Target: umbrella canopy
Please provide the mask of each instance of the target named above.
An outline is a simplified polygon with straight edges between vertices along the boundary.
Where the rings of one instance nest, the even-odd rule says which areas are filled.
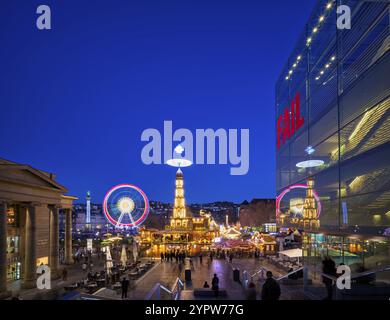
[[[290,258],[298,258],[302,257],[303,253],[302,254],[302,249],[298,248],[294,249],[292,249],[281,251],[278,253],[284,255]]]
[[[113,266],[112,258],[111,255],[109,246],[106,246],[105,250],[106,256],[106,266],[107,274],[111,274],[111,269]]]
[[[120,259],[122,263],[123,266],[126,266],[127,260],[127,255],[125,245],[122,245],[121,257]]]
[[[133,244],[132,249],[134,261],[137,261],[138,255],[138,247],[137,242],[133,240]]]

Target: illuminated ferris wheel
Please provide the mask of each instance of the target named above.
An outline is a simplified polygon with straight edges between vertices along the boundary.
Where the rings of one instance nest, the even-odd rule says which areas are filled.
[[[130,228],[139,227],[144,222],[148,215],[149,211],[149,202],[145,193],[139,187],[129,184],[120,184],[109,190],[104,199],[103,206],[104,213],[108,221],[117,228]]]

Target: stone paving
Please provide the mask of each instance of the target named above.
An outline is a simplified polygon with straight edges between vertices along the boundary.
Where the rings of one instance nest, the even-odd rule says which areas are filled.
[[[277,278],[285,274],[285,272],[278,269],[266,260],[253,259],[235,259],[232,264],[224,260],[218,260],[214,259],[211,263],[208,259],[204,258],[202,265],[198,258],[194,258],[194,267],[191,273],[192,281],[188,282],[184,282],[185,286],[181,296],[182,300],[187,300],[200,299],[194,297],[193,292],[194,288],[202,288],[205,281],[207,281],[211,287],[211,282],[214,272],[219,277],[220,285],[220,289],[225,289],[228,293],[228,297],[208,298],[206,299],[239,300],[245,299],[245,292],[241,283],[233,281],[233,269],[236,268],[240,269],[240,279],[242,279],[242,274],[245,269],[250,274],[254,273],[262,267],[272,271]],[[144,299],[147,294],[153,287],[158,282],[170,289],[179,274],[178,265],[174,261],[160,263],[155,269],[139,282],[131,298],[136,299]],[[288,285],[281,284],[282,295],[280,299],[305,299],[302,286]],[[255,282],[258,293],[258,299],[260,299],[261,288],[264,280],[256,278]],[[184,280],[184,269],[179,277]],[[162,299],[168,299],[167,295],[162,295]]]
[[[135,300],[144,300],[148,294],[158,282],[170,290],[178,276],[184,283],[184,288],[181,298],[187,300],[195,299],[192,291],[196,288],[202,288],[206,280],[210,286],[214,272],[218,275],[221,289],[226,289],[229,295],[225,298],[211,298],[214,299],[245,299],[245,292],[241,283],[233,281],[233,269],[236,268],[240,269],[240,280],[245,269],[251,276],[262,267],[273,272],[275,277],[280,277],[286,272],[279,270],[265,259],[234,259],[231,264],[227,260],[215,259],[211,262],[208,258],[204,257],[201,264],[198,257],[193,258],[193,268],[191,274],[191,281],[187,282],[184,281],[184,267],[180,274],[179,267],[175,260],[161,262],[159,258],[153,267],[139,279],[132,283],[128,293],[128,299]],[[68,277],[67,281],[57,280],[52,283],[52,287],[57,287],[61,290],[65,286],[85,278],[87,273],[81,270],[81,263],[68,266],[61,266],[68,268]],[[281,299],[304,299],[302,286],[287,285],[281,284],[282,292]],[[40,291],[36,289],[25,290],[20,288],[20,281],[16,281],[9,287],[14,293],[18,292],[23,299],[35,299],[39,298]],[[110,299],[121,299],[120,292],[108,289],[102,289],[96,294],[100,297]],[[261,277],[255,277],[254,281],[258,292],[258,299],[260,299],[261,288],[264,281]],[[98,260],[94,256],[93,261],[95,270],[99,271],[103,269],[103,260]],[[161,299],[170,299],[169,294],[161,290]],[[156,300],[156,295],[151,297]]]
[[[56,280],[52,280],[52,288],[58,289],[61,293],[63,287],[79,281],[87,277],[87,271],[82,271],[81,262],[76,264],[68,265],[61,265],[59,269],[61,274],[63,268],[66,268],[68,272],[67,279],[66,281],[63,281],[61,277]],[[12,293],[14,297],[17,293],[21,298],[25,300],[36,299],[41,299],[42,291],[36,288],[32,289],[22,289],[21,284],[21,280],[13,281],[14,282],[9,283],[8,288]],[[104,262],[101,258],[99,261],[95,255],[92,259],[94,266],[94,271],[99,271],[104,269]]]

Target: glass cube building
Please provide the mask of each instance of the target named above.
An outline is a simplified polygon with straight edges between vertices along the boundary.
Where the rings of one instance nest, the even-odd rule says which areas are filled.
[[[374,270],[390,264],[390,28],[390,1],[339,0],[335,1],[319,0],[276,84],[276,97],[277,221],[280,226],[303,230],[303,248],[304,262],[314,274],[321,274],[321,258],[328,255],[338,263],[344,263],[356,268],[351,271]],[[337,26],[337,20],[345,14],[344,5],[349,7],[351,14],[351,29],[342,29]],[[389,274],[383,275],[390,280]]]

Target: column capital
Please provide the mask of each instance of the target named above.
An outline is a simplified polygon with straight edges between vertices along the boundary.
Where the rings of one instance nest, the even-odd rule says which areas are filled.
[[[13,201],[5,199],[0,199],[0,205],[6,204],[5,205],[9,206],[13,204]]]
[[[48,204],[48,208],[51,210],[57,210],[61,209],[61,205],[53,204]]]
[[[38,207],[42,205],[43,204],[39,202],[35,202],[35,201],[33,202],[21,202],[20,205],[24,208]]]

